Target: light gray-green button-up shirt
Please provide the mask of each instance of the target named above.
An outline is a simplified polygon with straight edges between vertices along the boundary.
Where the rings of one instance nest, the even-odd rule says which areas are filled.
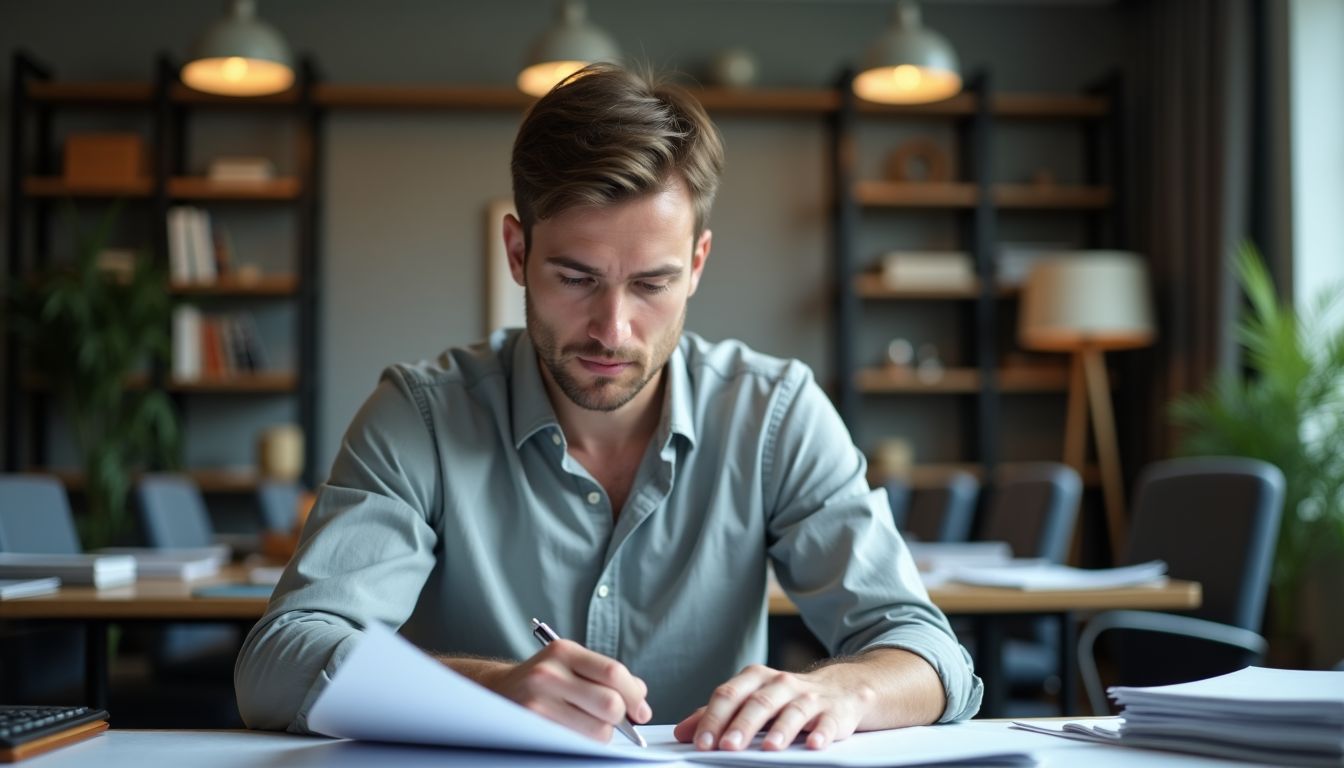
[[[570,455],[544,388],[534,349],[525,331],[503,331],[477,347],[449,350],[436,361],[389,368],[353,422],[266,613],[247,638],[234,671],[239,710],[249,727],[307,731],[307,711],[370,622],[383,622],[430,652],[524,659],[537,651],[529,620],[538,616],[561,634],[622,662],[647,682],[655,722],[674,722],[706,702],[714,687],[766,655],[767,561],[809,625],[833,654],[852,654],[877,646],[903,648],[922,656],[939,673],[947,696],[942,721],[970,718],[978,709],[983,688],[942,613],[930,603],[907,549],[894,528],[885,493],[868,489],[864,458],[804,364],[762,356],[735,342],[711,344],[687,332],[669,360],[662,416],[624,508],[615,516],[603,487]]]

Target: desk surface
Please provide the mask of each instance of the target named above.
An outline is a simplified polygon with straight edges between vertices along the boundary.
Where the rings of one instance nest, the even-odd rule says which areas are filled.
[[[273,768],[277,766],[304,766],[308,768],[362,768],[379,764],[401,768],[511,767],[546,768],[593,766],[594,759],[351,742],[274,733],[239,731],[142,731],[113,729],[88,741],[69,746],[22,763],[33,768],[149,768],[187,764],[201,768]],[[1084,743],[1054,737],[1022,733],[1029,754],[1043,765],[1086,765],[1090,768],[1243,768],[1251,764],[1172,753]],[[620,760],[602,761],[603,767],[618,768],[631,765],[681,767],[692,763],[636,763]],[[971,721],[978,729],[1008,729],[1007,722]]]
[[[229,565],[216,577],[190,582],[142,580],[127,586],[99,590],[91,587],[64,587],[53,595],[0,601],[0,619],[165,620],[201,619],[206,620],[257,620],[263,615],[268,599],[260,597],[195,597],[192,590],[207,585],[246,582],[247,568]],[[1161,585],[1099,590],[1029,591],[950,584],[929,589],[932,601],[948,614],[993,614],[1122,609],[1186,610],[1198,607],[1203,597],[1199,583],[1173,580]],[[770,595],[769,608],[771,615],[797,615],[797,609],[781,591]]]

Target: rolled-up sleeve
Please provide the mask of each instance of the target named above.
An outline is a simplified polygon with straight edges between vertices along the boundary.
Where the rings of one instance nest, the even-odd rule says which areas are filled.
[[[391,368],[355,418],[344,438],[327,483],[321,487],[294,557],[287,566],[264,615],[245,640],[235,666],[234,679],[239,711],[247,727],[308,733],[307,712],[357,640],[363,627],[375,622],[399,628],[410,615],[434,563],[436,537],[431,517],[440,497],[437,452],[422,393],[404,373]]]
[[[978,712],[983,691],[967,651],[959,643],[943,613],[930,600],[905,543],[895,529],[885,491],[870,489],[865,477],[866,463],[835,410],[805,368],[798,364],[786,379],[769,417],[764,454],[771,559],[780,583],[798,608],[804,621],[833,655],[851,655],[876,647],[900,648],[919,655],[939,674],[947,701],[939,723],[966,719]]]

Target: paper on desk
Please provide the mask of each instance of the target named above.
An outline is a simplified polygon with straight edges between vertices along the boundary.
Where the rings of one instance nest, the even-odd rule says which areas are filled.
[[[381,625],[371,625],[312,707],[307,722],[314,731],[332,736],[364,740],[642,760],[651,763],[685,760],[722,765],[763,764],[858,766],[891,766],[949,764],[975,760],[977,764],[1032,765],[1029,753],[1049,737],[970,723],[858,734],[823,751],[811,751],[797,745],[786,751],[697,752],[692,746],[675,742],[670,725],[639,728],[651,745],[643,750],[616,736],[610,744],[596,743],[489,691],[448,669]]]
[[[1156,560],[1135,565],[1116,568],[1090,570],[1033,561],[1027,564],[996,567],[956,568],[950,572],[951,579],[963,583],[980,586],[1001,587],[1028,590],[1063,590],[1106,589],[1147,584],[1163,581],[1167,567],[1165,562]]]

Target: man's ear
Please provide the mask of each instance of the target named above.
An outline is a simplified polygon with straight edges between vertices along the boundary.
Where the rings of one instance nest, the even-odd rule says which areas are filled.
[[[525,286],[526,282],[524,261],[526,254],[526,244],[522,226],[518,218],[512,214],[507,214],[502,221],[502,232],[511,274],[516,284],[520,286]]]
[[[698,287],[702,272],[711,250],[712,242],[712,230],[706,229],[701,234],[697,240],[692,259],[690,278],[690,289],[687,297],[694,295]]]

